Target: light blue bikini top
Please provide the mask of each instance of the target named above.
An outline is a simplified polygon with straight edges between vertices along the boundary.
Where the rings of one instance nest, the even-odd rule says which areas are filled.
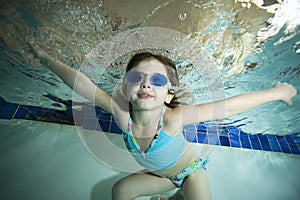
[[[123,138],[125,142],[127,148],[131,153],[137,162],[142,166],[148,169],[152,169],[156,170],[165,169],[173,165],[178,159],[181,155],[183,151],[186,144],[186,141],[184,137],[180,132],[177,136],[172,136],[163,131],[162,128],[164,116],[166,110],[165,106],[162,111],[157,133],[154,137],[151,143],[147,149],[143,150],[139,145],[134,137],[132,130],[132,120],[133,119],[129,118],[128,127],[123,133]]]

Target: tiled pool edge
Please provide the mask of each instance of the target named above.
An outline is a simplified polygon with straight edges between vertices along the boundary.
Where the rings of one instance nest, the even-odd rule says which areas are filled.
[[[287,135],[283,136],[259,133],[257,134],[251,134],[244,132],[237,127],[232,125],[228,125],[216,126],[216,124],[211,122],[199,122],[201,123],[189,125],[184,127],[183,132],[187,140],[196,143],[210,144],[214,145],[232,147],[278,152],[294,154],[300,154],[300,137],[297,137],[300,133],[295,133],[291,135]],[[78,110],[74,110],[71,105],[64,111],[39,107],[33,106],[26,106],[8,102],[0,97],[0,119],[22,119],[40,121],[64,124],[75,125],[73,116],[73,112],[76,112],[76,117],[81,118],[75,121],[81,124],[76,123],[77,126],[81,126],[85,129],[90,130],[96,130],[120,134],[121,132],[111,114],[98,107],[88,104],[82,103],[79,105],[85,109]]]

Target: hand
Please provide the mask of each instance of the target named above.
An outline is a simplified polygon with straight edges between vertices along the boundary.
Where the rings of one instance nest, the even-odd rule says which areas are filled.
[[[277,82],[275,86],[274,85],[274,89],[278,92],[279,96],[279,100],[283,101],[284,102],[289,105],[292,105],[292,100],[291,102],[292,97],[293,97],[297,94],[297,90],[291,84],[285,83]]]
[[[47,61],[47,60],[50,56],[50,55],[37,45],[33,39],[32,39],[28,42],[28,46],[29,46],[31,51],[37,59],[39,59],[41,63],[43,63]]]

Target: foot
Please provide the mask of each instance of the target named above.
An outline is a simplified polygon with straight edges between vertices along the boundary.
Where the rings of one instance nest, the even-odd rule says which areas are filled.
[[[152,200],[168,200],[168,197],[162,196],[153,196],[149,199]]]

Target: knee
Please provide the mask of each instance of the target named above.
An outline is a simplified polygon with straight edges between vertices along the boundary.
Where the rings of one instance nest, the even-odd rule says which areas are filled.
[[[204,169],[200,169],[189,175],[183,185],[184,195],[186,198],[187,199],[211,199],[210,189],[209,184],[208,178],[205,170]]]
[[[125,199],[126,191],[125,185],[122,180],[120,180],[114,184],[112,190],[112,199],[116,200]]]
[[[128,186],[122,178],[121,180],[120,180],[114,184],[113,188],[112,189],[112,199],[115,200],[126,200],[133,199],[136,197],[130,192],[130,188],[128,188]]]

